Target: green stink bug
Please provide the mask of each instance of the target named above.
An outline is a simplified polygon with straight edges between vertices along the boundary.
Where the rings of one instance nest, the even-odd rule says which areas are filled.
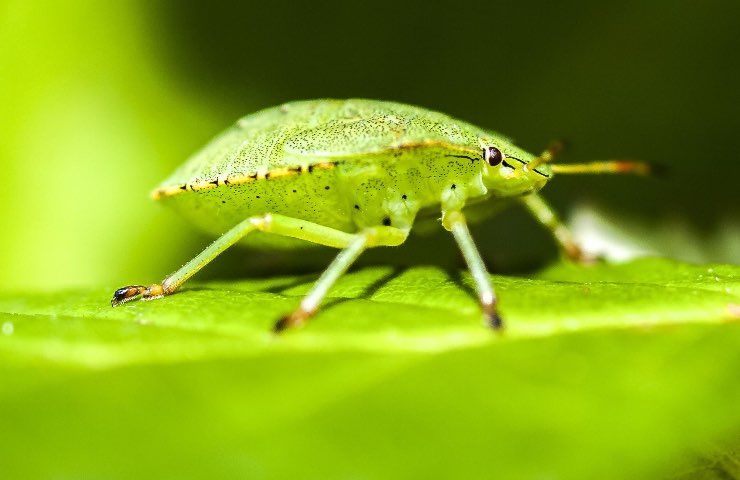
[[[442,226],[452,233],[471,272],[487,324],[495,328],[501,327],[494,290],[482,259],[469,232],[463,210],[469,204],[517,199],[551,232],[566,256],[577,261],[584,258],[569,232],[537,192],[551,179],[554,173],[648,173],[645,163],[613,161],[553,166],[554,148],[536,156],[516,147],[508,138],[436,112],[400,103],[359,99],[299,101],[264,110],[240,119],[179,168],[153,192],[153,197],[170,205],[201,228],[215,235],[227,231],[197,256],[159,284],[126,286],[116,291],[111,302],[114,306],[140,297],[149,300],[172,294],[189,278],[232,244],[242,240],[247,245],[289,249],[313,243],[342,249],[296,310],[278,321],[275,330],[304,324],[316,311],[332,285],[368,247],[401,245],[405,240],[417,217],[442,214]]]

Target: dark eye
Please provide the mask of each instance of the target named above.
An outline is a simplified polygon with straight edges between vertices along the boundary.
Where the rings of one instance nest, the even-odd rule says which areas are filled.
[[[489,165],[494,166],[499,165],[503,159],[503,155],[500,150],[495,147],[487,147],[485,150],[485,158]]]

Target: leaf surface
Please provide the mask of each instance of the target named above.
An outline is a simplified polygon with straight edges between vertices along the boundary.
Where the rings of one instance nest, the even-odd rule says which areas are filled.
[[[315,275],[193,284],[180,293],[154,302],[136,302],[112,309],[108,304],[111,288],[48,293],[0,294],[0,463],[8,478],[54,477],[167,478],[232,476],[322,478],[484,478],[651,478],[672,474],[679,459],[698,455],[712,442],[736,442],[740,427],[740,326],[737,321],[740,298],[740,268],[731,266],[695,266],[658,259],[644,259],[625,264],[584,267],[556,264],[530,278],[494,276],[507,328],[500,336],[483,328],[468,276],[424,266],[405,270],[377,267],[352,272],[339,281],[324,309],[308,327],[277,337],[268,332],[275,319],[290,310],[315,279]]]

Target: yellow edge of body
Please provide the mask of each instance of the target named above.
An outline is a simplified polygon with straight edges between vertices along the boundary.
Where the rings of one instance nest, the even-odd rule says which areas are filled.
[[[205,180],[178,185],[161,187],[151,191],[151,197],[155,200],[190,191],[196,191],[214,188],[223,185],[240,185],[256,181],[308,173],[314,170],[326,170],[334,168],[340,162],[334,161],[329,161],[290,167],[283,167],[247,174],[234,175],[230,177],[217,178],[212,180]],[[439,141],[423,141],[407,144],[399,145],[388,149],[389,151],[425,147],[443,147],[454,148],[455,150],[468,151],[469,149]]]
[[[220,178],[189,183],[177,186],[170,186],[158,188],[151,192],[151,197],[156,200],[188,191],[197,191],[215,188],[222,185],[240,185],[256,181],[295,175],[310,172],[314,170],[326,170],[334,168],[338,162],[323,162],[314,164],[291,167],[282,167],[265,171]]]

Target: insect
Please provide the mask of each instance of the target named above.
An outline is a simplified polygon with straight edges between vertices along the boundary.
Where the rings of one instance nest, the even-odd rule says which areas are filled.
[[[160,283],[148,286],[132,285],[117,289],[110,303],[115,306],[139,297],[148,301],[175,293],[183,283],[226,249],[239,241],[255,247],[292,248],[314,244],[342,249],[295,310],[275,323],[276,331],[305,324],[312,317],[334,283],[367,248],[402,245],[418,217],[441,215],[441,225],[453,235],[472,275],[485,322],[492,328],[502,328],[496,297],[487,270],[471,236],[464,212],[466,208],[485,209],[512,199],[521,202],[532,215],[551,232],[563,253],[575,262],[586,258],[566,227],[538,193],[555,174],[604,173],[649,173],[645,163],[616,160],[583,164],[553,165],[557,147],[535,156],[517,147],[505,136],[424,108],[391,102],[359,99],[297,101],[266,109],[240,119],[182,165],[151,194],[154,198],[171,206],[202,229],[219,237],[206,249]]]

